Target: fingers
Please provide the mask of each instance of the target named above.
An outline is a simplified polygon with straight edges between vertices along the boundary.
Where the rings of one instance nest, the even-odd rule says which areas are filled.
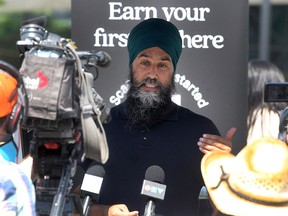
[[[234,126],[227,131],[225,138],[217,135],[209,134],[203,134],[203,137],[200,138],[197,144],[199,147],[200,151],[204,153],[205,154],[212,151],[218,151],[231,152],[232,148],[232,138],[234,135],[236,131],[236,129]]]
[[[234,127],[233,127],[229,129],[226,134],[226,138],[232,140],[233,136],[237,129]]]
[[[119,204],[118,206],[120,211],[123,212],[128,213],[129,211],[127,206],[123,204]]]
[[[230,128],[227,132],[225,137],[217,136],[219,135],[207,134],[203,134],[203,138],[204,137],[208,139],[215,140],[223,141],[224,140],[228,140],[226,139],[232,140],[233,137],[235,132],[236,132],[237,129],[235,127],[231,127],[233,128]]]
[[[230,152],[232,150],[231,147],[225,144],[221,143],[216,143],[214,142],[210,143],[203,141],[205,139],[200,138],[199,142],[197,144],[199,147],[200,151],[203,151],[201,152],[206,153],[212,151],[221,151]]]
[[[211,151],[204,149],[206,148],[199,147],[199,149],[202,153],[206,154],[207,153]]]
[[[224,148],[228,147],[230,148],[232,147],[232,143],[230,139],[224,138],[220,136],[212,135],[208,134],[204,134],[203,137],[200,138],[198,144],[202,144],[209,145],[219,148]]]
[[[140,212],[136,211],[129,212],[129,210],[127,206],[123,204],[117,204],[115,205],[114,205],[109,208],[108,215],[111,216],[138,216],[139,213]]]
[[[126,215],[129,216],[138,216],[139,212],[137,211],[133,211],[128,214]]]

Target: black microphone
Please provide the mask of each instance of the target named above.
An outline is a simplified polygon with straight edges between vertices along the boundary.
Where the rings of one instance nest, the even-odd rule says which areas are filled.
[[[94,54],[98,57],[97,61],[97,65],[104,67],[109,66],[109,65],[111,61],[111,57],[108,53],[103,51],[100,51]]]
[[[141,193],[147,200],[147,202],[145,206],[144,216],[154,216],[155,212],[156,204],[155,205],[156,200],[164,200],[164,198],[166,190],[166,185],[162,184],[164,183],[165,175],[164,171],[161,167],[156,165],[151,165],[146,171],[145,175],[145,179],[143,182]]]
[[[81,197],[84,197],[83,206],[83,215],[88,215],[89,209],[92,201],[97,202],[100,192],[103,180],[104,174],[105,176],[105,171],[103,167],[100,165],[96,164],[90,166],[84,176],[84,178],[81,187]]]
[[[101,51],[97,52],[93,51],[76,51],[77,55],[79,56],[80,60],[85,61],[87,61],[83,64],[89,66],[93,66],[97,65],[103,67],[107,67],[110,65],[111,61],[111,57],[107,52]]]

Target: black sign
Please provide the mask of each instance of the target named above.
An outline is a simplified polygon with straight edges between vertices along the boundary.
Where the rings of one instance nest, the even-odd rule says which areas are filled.
[[[247,95],[247,70],[248,48],[248,0],[177,0],[172,1],[132,0],[119,1],[89,0],[72,0],[72,38],[76,43],[78,50],[91,50],[108,52],[112,59],[111,64],[105,68],[99,68],[99,75],[95,83],[96,90],[104,99],[107,105],[114,106],[122,102],[127,91],[128,67],[127,38],[131,29],[142,20],[152,17],[159,17],[172,22],[177,26],[182,37],[183,45],[183,51],[178,64],[175,77],[177,94],[172,97],[175,102],[196,112],[211,118],[219,128],[223,136],[232,126],[238,129],[233,140],[234,148],[233,152],[237,153],[246,143]]]

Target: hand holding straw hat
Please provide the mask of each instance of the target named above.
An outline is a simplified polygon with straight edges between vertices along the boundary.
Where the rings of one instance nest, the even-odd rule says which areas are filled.
[[[221,212],[228,215],[247,216],[265,215],[288,216],[288,148],[285,143],[278,139],[263,137],[246,146],[235,156],[230,153],[224,152],[212,152],[204,155],[201,164],[201,170],[207,190],[216,208]]]

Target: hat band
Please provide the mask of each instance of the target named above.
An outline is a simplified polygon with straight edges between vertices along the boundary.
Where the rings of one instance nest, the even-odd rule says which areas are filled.
[[[239,192],[232,188],[229,182],[229,174],[225,173],[222,165],[220,166],[222,173],[222,174],[217,185],[216,186],[211,188],[213,190],[214,190],[218,188],[222,182],[226,182],[227,185],[231,192],[239,197],[248,201],[263,205],[279,207],[286,206],[288,205],[288,199],[287,201],[277,202],[273,202],[261,200],[249,197],[244,194]]]

